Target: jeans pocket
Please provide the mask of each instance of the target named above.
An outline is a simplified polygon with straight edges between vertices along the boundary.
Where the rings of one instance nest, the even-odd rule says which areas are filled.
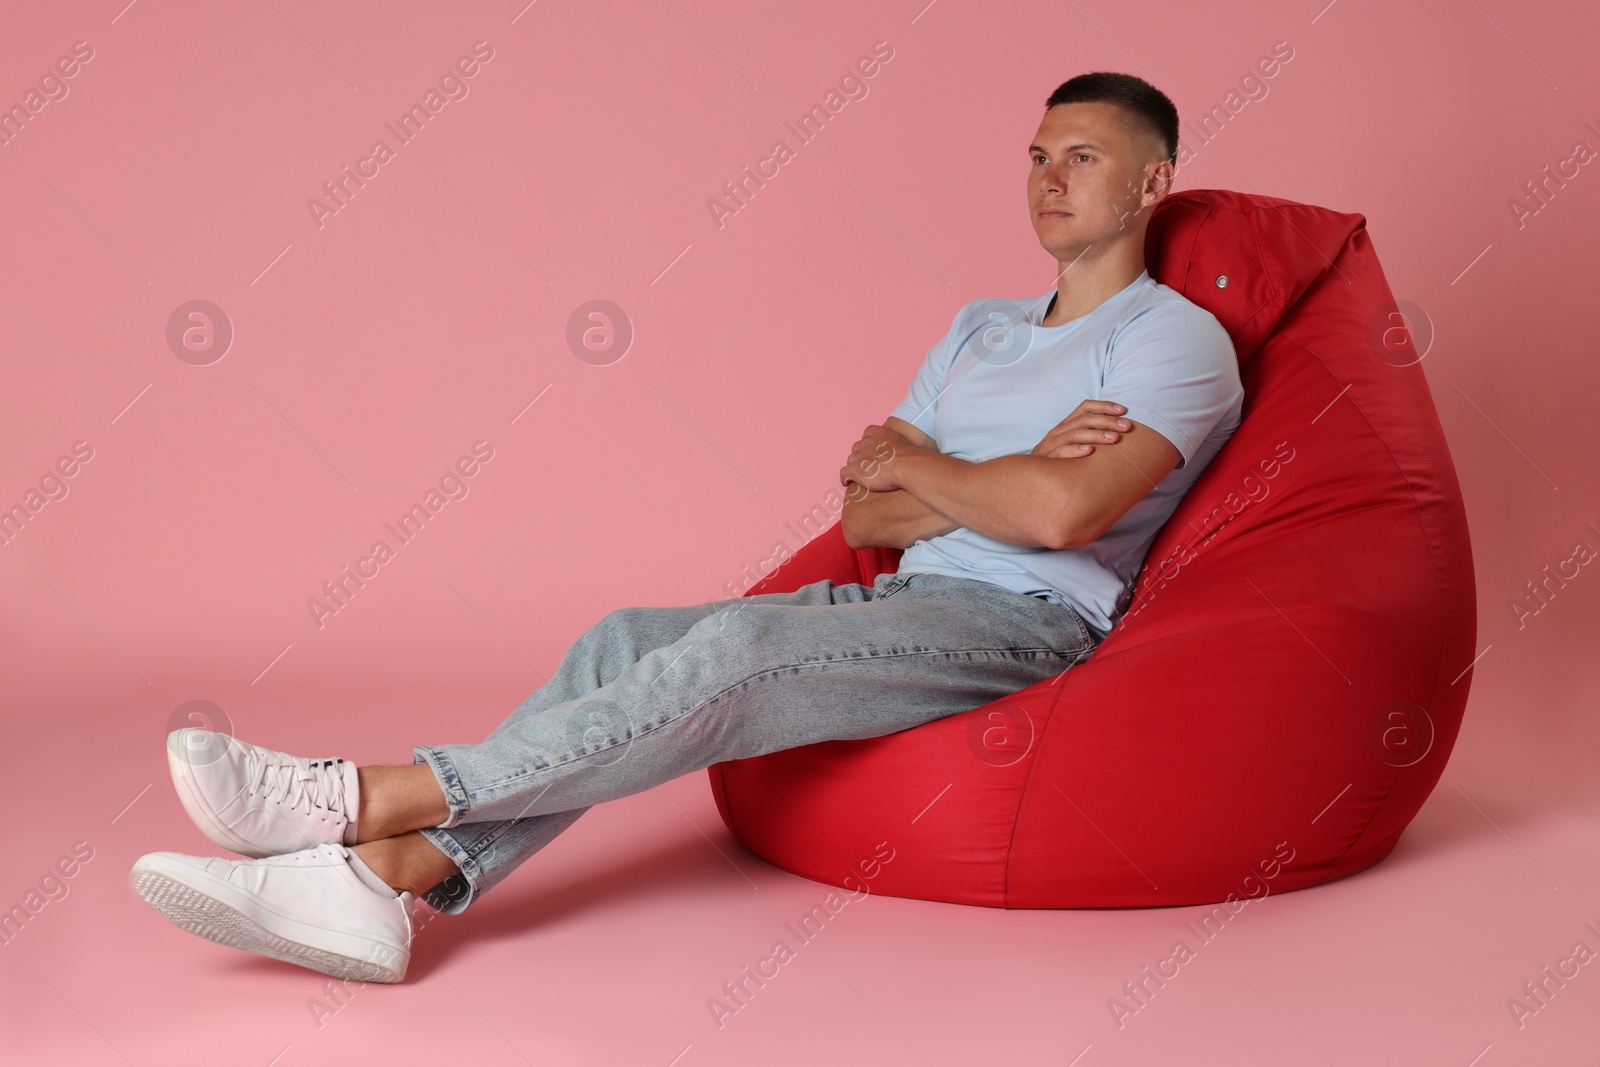
[[[911,576],[907,574],[896,574],[885,582],[883,591],[873,599],[881,601],[888,598],[905,587]]]
[[[1060,605],[1056,605],[1057,609],[1070,617],[1067,621],[1069,625],[1067,646],[1057,650],[1065,657],[1080,661],[1094,650],[1096,643],[1085,622],[1073,609]]]

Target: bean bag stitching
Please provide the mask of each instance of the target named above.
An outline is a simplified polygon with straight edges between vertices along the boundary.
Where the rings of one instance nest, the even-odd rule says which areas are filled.
[[[1252,209],[1247,215],[1242,209],[1239,213],[1248,222],[1250,239],[1254,242],[1257,259],[1257,266],[1270,292],[1250,315],[1238,328],[1238,332],[1244,334],[1249,326],[1275,305],[1281,305],[1279,312],[1280,319],[1289,312],[1289,307],[1286,303],[1286,290],[1280,287],[1269,269],[1256,219],[1257,211],[1254,201],[1248,198],[1251,194],[1237,194],[1247,197],[1246,202],[1250,204]],[[1198,244],[1199,230],[1211,219],[1213,202],[1201,200],[1197,197],[1188,202],[1205,203],[1207,211],[1196,228],[1196,234],[1190,245],[1190,256],[1192,265],[1193,247]],[[1266,345],[1276,334],[1271,332],[1240,362],[1241,370],[1245,364],[1252,362]],[[1211,460],[1213,465],[1225,455],[1233,441],[1232,436]],[[1122,629],[1119,623],[1107,637],[1105,643],[1111,643]],[[1247,393],[1243,402],[1250,405],[1253,414],[1253,397]],[[1143,563],[1134,579],[1136,590],[1138,580],[1144,569]],[[1193,558],[1198,559],[1210,549],[1194,552]],[[1135,604],[1131,600],[1127,608],[1131,611]],[[1157,540],[1166,527],[1164,523],[1162,529],[1157,534]],[[1327,271],[1325,268],[1318,279],[1326,275]],[[1243,424],[1243,416],[1241,416],[1241,428]],[[1209,543],[1210,539],[1203,543]]]
[[[1350,389],[1346,394],[1364,423],[1383,446],[1413,502],[1412,516],[1416,522],[1433,564],[1440,615],[1441,633],[1448,633],[1448,619],[1445,612],[1445,595],[1440,575],[1442,568],[1435,543],[1421,520],[1423,507],[1417,497],[1412,479],[1393,453],[1386,440],[1373,424],[1357,401],[1356,390]],[[1334,859],[1327,877],[1314,884],[1321,885],[1335,879],[1339,865],[1365,838],[1391,799],[1404,769],[1399,767],[1391,780],[1382,800],[1376,807],[1366,826],[1358,833],[1344,852]],[[1295,345],[1314,357],[1333,383],[1338,384],[1338,378],[1319,354],[1297,338],[1285,337],[1287,342]],[[1441,652],[1430,708],[1436,704],[1443,672],[1443,648]]]
[[[1199,198],[1193,198],[1185,202],[1203,209],[1190,231],[1186,247],[1180,251],[1184,262],[1183,276],[1174,291],[1186,296],[1189,286],[1189,279],[1193,269],[1194,251],[1206,222],[1210,219],[1215,206],[1209,201]]]

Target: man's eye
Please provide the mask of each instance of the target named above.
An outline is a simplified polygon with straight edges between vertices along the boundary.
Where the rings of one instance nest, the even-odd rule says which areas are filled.
[[[1085,153],[1080,153],[1077,158],[1080,159],[1088,159],[1092,160],[1093,157]]]

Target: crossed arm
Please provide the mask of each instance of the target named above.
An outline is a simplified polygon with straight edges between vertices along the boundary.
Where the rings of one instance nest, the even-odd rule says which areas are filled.
[[[841,519],[845,541],[852,548],[879,546],[905,548],[918,541],[966,527],[1003,542],[1025,547],[1066,548],[1091,543],[1166,476],[1181,459],[1178,449],[1154,429],[1121,417],[1122,407],[1109,401],[1087,400],[1043,438],[1028,455],[1009,455],[974,463],[940,453],[933,438],[911,424],[891,416],[883,426],[868,426],[839,474],[847,495]]]

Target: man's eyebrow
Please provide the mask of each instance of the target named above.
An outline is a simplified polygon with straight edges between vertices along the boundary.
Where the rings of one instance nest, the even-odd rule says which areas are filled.
[[[1068,153],[1081,149],[1089,149],[1105,153],[1109,151],[1102,146],[1092,142],[1078,142],[1066,147],[1064,151]],[[1036,144],[1031,144],[1028,148],[1028,156],[1040,153],[1049,154],[1047,150]]]

